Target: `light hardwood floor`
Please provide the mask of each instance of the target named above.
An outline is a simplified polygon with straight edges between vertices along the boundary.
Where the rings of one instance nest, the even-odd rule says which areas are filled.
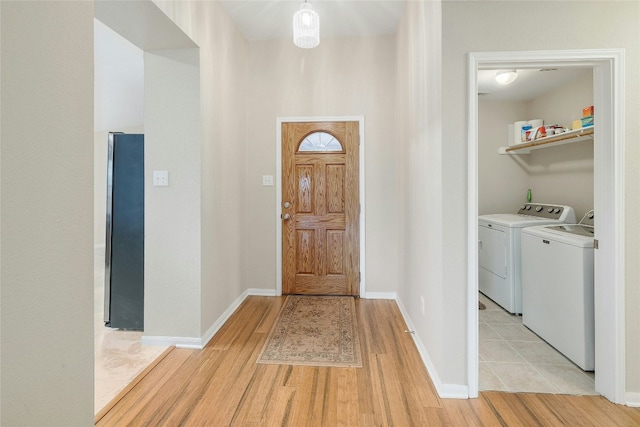
[[[513,394],[483,391],[478,399],[460,400],[440,399],[435,391],[395,302],[386,300],[356,300],[363,360],[363,368],[336,368],[257,364],[256,360],[284,299],[280,297],[249,297],[203,350],[174,349],[152,369],[107,413],[96,423],[100,426],[413,426],[640,426],[640,409],[614,405],[602,397],[543,394]]]

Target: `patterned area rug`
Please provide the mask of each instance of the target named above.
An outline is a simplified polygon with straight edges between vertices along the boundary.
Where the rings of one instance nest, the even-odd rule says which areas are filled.
[[[362,367],[355,309],[354,297],[314,296],[288,296],[272,329],[257,362],[267,364],[280,364],[341,367]]]

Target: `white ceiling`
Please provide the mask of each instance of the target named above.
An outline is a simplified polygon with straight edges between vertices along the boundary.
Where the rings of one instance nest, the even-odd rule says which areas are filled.
[[[482,94],[480,99],[484,100],[517,101],[528,101],[551,90],[558,88],[583,75],[592,72],[592,68],[574,67],[563,67],[563,68],[543,70],[537,69],[518,69],[518,78],[512,83],[508,85],[501,85],[495,81],[495,76],[498,70],[478,70],[478,93]]]
[[[351,37],[390,34],[395,34],[406,0],[308,0],[310,4],[320,17],[320,33],[321,43],[323,37]],[[292,19],[294,14],[300,7],[303,1],[285,0],[219,0],[223,5],[242,33],[249,40],[264,40],[286,38],[292,38]]]

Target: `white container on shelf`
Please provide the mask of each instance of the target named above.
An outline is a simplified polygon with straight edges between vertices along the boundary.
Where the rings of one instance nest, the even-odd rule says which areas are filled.
[[[533,129],[539,128],[540,127],[544,125],[544,121],[541,119],[534,119],[528,121],[527,124],[531,125]]]
[[[521,138],[523,137],[521,135],[522,131],[522,127],[528,123],[525,121],[517,121],[514,123],[508,125],[508,129],[507,140],[509,146],[520,144],[522,142]]]

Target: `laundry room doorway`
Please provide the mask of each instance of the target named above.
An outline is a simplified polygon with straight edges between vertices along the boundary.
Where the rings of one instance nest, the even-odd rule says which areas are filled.
[[[624,263],[624,217],[623,213],[624,141],[623,65],[624,55],[623,50],[607,50],[500,52],[481,52],[469,54],[468,73],[469,90],[468,99],[468,329],[468,377],[470,397],[477,397],[478,391],[478,192],[478,70],[491,69],[591,67],[593,72],[594,105],[598,115],[598,123],[594,131],[594,165],[594,208],[597,213],[595,239],[600,244],[594,255],[595,331],[596,347],[595,390],[615,403],[623,403],[625,390]]]

